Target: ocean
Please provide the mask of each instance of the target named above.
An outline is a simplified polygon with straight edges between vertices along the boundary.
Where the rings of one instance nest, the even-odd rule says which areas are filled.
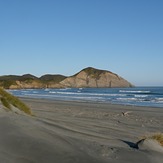
[[[16,96],[21,97],[40,98],[56,100],[74,101],[87,102],[98,102],[105,103],[118,104],[129,105],[140,106],[159,107],[163,107],[163,87],[135,87],[133,88],[75,88],[55,89],[31,89],[11,90],[7,90],[11,93]]]

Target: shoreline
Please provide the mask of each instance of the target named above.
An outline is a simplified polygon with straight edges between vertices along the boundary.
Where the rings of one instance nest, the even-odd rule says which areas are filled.
[[[113,106],[111,105],[115,106],[132,107],[142,108],[146,108],[150,109],[148,108],[155,109],[153,108],[158,109],[163,109],[163,107],[149,106],[134,105],[130,104],[123,104],[113,103],[105,101],[106,102],[102,101],[104,102],[98,101],[86,101],[82,100],[84,101],[78,100],[62,100],[58,99],[46,98],[40,98],[36,97],[36,98],[33,97],[17,96],[19,99],[24,100],[30,100],[28,101],[33,100],[35,99],[39,101],[41,100],[46,101],[52,102],[50,101],[56,102],[60,102],[75,103],[79,103],[83,104],[81,103],[92,104],[90,103],[95,104],[102,104],[110,106],[109,105]]]
[[[30,90],[24,90],[20,91],[16,90],[14,91],[10,90],[12,94],[16,95],[16,96],[28,98],[28,97],[46,99],[60,100],[67,101],[72,101],[91,102],[95,102],[104,103],[115,104],[124,105],[135,106],[150,107],[154,107],[163,108],[163,89],[160,87],[137,87],[133,88],[97,88],[99,89],[91,88],[87,88],[75,89],[71,88],[67,89],[56,89],[58,90],[52,89],[44,89],[38,90],[34,89]]]
[[[91,163],[89,162],[98,163],[106,163],[110,162],[115,163],[129,163],[131,162],[136,163],[139,161],[143,163],[162,163],[163,159],[163,154],[152,149],[154,148],[152,147],[145,149],[138,148],[136,143],[141,139],[141,137],[152,133],[163,132],[163,108],[154,108],[131,106],[112,104],[89,102],[65,101],[44,99],[28,98],[19,98],[24,102],[31,107],[34,117],[8,112],[1,110],[0,119],[0,129],[1,133],[0,138],[0,162],[17,163],[25,163],[30,162],[35,163],[39,162],[42,163],[46,162],[51,163]]]

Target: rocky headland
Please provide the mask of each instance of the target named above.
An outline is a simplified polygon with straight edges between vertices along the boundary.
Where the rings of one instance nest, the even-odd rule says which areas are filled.
[[[64,87],[79,88],[81,87],[86,88],[84,87],[91,88],[101,88],[108,87],[106,88],[121,87],[133,87],[133,85],[129,82],[118,75],[109,71],[105,70],[101,70],[90,67],[88,67],[73,75],[69,77],[61,75],[52,75],[48,74],[44,75],[39,78],[30,74],[26,74],[21,76],[12,75],[0,76],[0,87],[7,89],[17,89],[44,88],[66,88]]]

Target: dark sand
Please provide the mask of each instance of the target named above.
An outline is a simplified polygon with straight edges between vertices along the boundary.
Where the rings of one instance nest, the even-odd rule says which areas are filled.
[[[136,143],[142,136],[158,132],[163,132],[163,108],[155,108],[139,107],[93,103],[71,102],[23,98],[22,100],[31,107],[35,117],[31,117],[26,115],[9,112],[4,111],[0,105],[0,163],[139,163],[163,163],[163,154],[162,147],[158,144],[154,142],[148,142],[142,143],[138,146]]]

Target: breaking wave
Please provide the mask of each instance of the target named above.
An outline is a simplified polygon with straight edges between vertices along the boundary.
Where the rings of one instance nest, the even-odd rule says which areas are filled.
[[[152,91],[140,91],[142,90],[134,91],[129,90],[131,91],[125,90],[121,90],[118,92],[125,93],[150,93]]]
[[[142,106],[163,107],[163,87],[141,87],[137,88],[120,88],[122,89],[116,88],[75,88],[55,89],[49,89],[51,88],[45,89],[29,89],[23,90],[25,89],[19,90],[8,90],[12,93],[17,96],[23,97],[42,98],[61,100],[67,100],[88,101],[104,102],[109,103],[120,104],[131,105]]]

